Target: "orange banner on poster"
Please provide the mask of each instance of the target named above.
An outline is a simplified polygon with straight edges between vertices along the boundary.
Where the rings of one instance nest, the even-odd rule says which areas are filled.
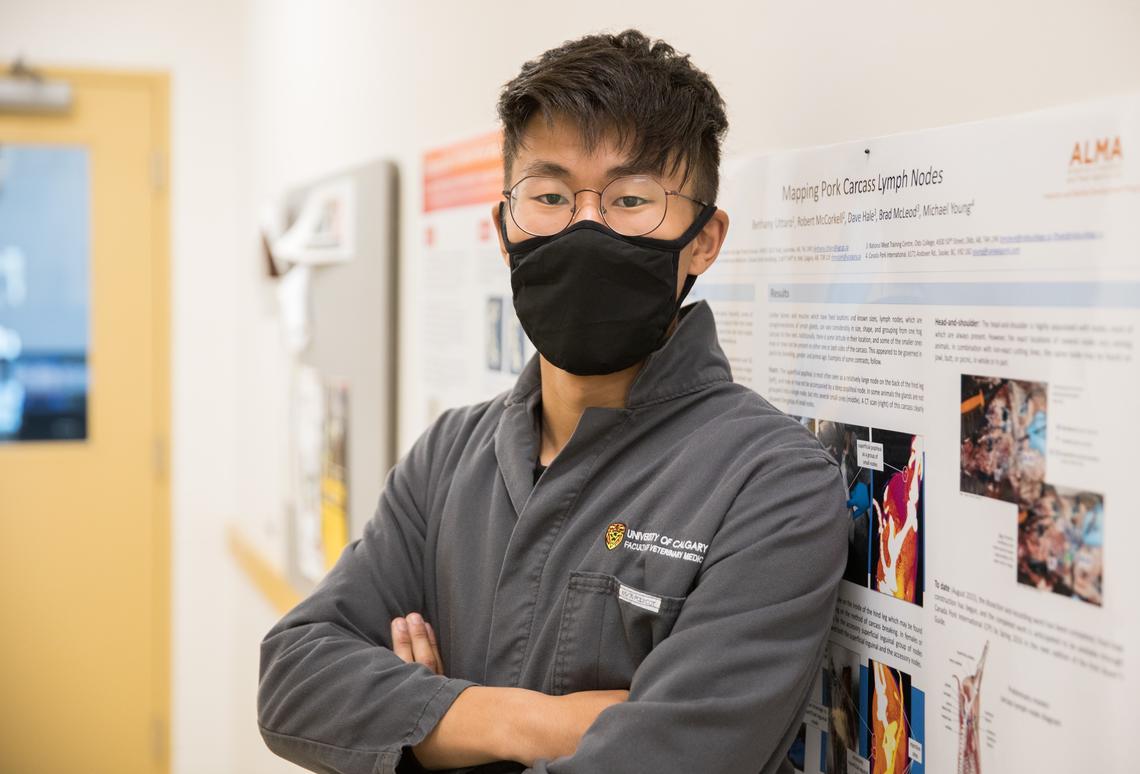
[[[436,210],[492,202],[501,197],[503,178],[501,151],[501,132],[497,130],[447,146],[429,151],[424,155],[423,212]]]

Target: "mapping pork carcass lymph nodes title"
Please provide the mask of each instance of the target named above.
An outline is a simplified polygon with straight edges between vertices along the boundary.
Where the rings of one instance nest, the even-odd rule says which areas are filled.
[[[942,184],[944,177],[942,169],[936,169],[931,166],[924,170],[918,168],[902,169],[899,173],[890,175],[877,174],[873,177],[866,178],[836,177],[831,180],[821,180],[818,184],[790,185],[782,185],[782,198],[786,201],[800,202],[810,200],[818,203],[821,197],[832,197],[879,192],[885,195],[889,192],[898,192],[910,187],[919,187]]]

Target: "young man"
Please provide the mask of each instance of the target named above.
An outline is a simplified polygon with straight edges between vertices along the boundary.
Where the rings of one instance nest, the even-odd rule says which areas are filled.
[[[492,209],[520,320],[538,350],[511,391],[486,402],[444,412],[388,474],[376,514],[315,591],[273,627],[262,642],[259,723],[265,742],[278,754],[315,771],[368,773],[443,769],[550,772],[716,772],[750,774],[783,770],[820,665],[847,549],[845,494],[835,461],[804,428],[751,391],[734,383],[705,301],[677,310],[693,280],[714,263],[729,222],[715,206],[721,138],[726,127],[722,100],[708,78],[668,46],[630,31],[572,41],[528,63],[505,88],[498,107],[504,125],[505,201]]]

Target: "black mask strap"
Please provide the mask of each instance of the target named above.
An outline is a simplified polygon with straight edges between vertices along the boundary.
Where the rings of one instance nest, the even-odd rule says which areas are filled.
[[[697,279],[697,275],[691,274],[686,274],[681,293],[678,299],[669,323],[663,332],[654,349],[658,348],[664,344],[668,336],[668,330],[679,313],[682,304]]]
[[[685,298],[692,288],[697,278],[697,275],[687,273],[682,290],[677,302],[675,313],[679,312],[681,306]]]
[[[717,208],[713,205],[707,205],[696,220],[676,242],[683,246],[688,244],[703,228],[715,213]],[[687,273],[683,285],[682,290],[676,303],[670,323],[676,318],[685,299],[691,290],[697,278],[695,274]],[[667,336],[664,332],[657,346],[659,347],[663,344]]]
[[[713,205],[708,205],[702,211],[694,222],[679,239],[674,241],[681,246],[686,246],[703,228],[716,212],[717,208]],[[676,318],[685,299],[691,290],[697,278],[695,274],[687,273],[682,289],[674,310],[673,318]]]

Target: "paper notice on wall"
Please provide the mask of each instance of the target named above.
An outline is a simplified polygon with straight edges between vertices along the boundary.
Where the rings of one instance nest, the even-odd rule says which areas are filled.
[[[316,368],[299,363],[294,369],[294,381],[291,406],[292,426],[292,502],[295,563],[303,579],[318,583],[335,563],[348,541],[348,520],[350,489],[348,477],[349,459],[348,433],[350,404],[348,386],[344,380],[323,379]]]
[[[293,370],[293,389],[291,405],[292,431],[292,496],[294,520],[293,530],[296,565],[304,578],[316,583],[322,578],[326,569],[322,535],[322,497],[321,493],[322,447],[325,411],[325,394],[318,371],[311,366],[296,364]]]
[[[349,541],[349,505],[350,489],[348,477],[349,455],[348,437],[350,422],[349,386],[346,381],[327,381],[323,386],[324,394],[323,431],[321,461],[321,547],[323,552],[325,569],[332,569]]]
[[[1140,521],[1134,518],[1132,448],[1140,423],[1135,396],[1140,373],[1140,96],[978,123],[738,160],[724,170],[720,203],[733,222],[717,263],[695,285],[692,296],[709,300],[736,377],[803,422],[836,459],[847,486],[853,535],[830,646],[810,716],[829,718],[826,730],[808,723],[790,756],[806,772],[1121,772],[1134,770],[1129,722],[1140,684],[1132,656],[1140,650],[1140,624],[1133,607],[1140,580]]]

